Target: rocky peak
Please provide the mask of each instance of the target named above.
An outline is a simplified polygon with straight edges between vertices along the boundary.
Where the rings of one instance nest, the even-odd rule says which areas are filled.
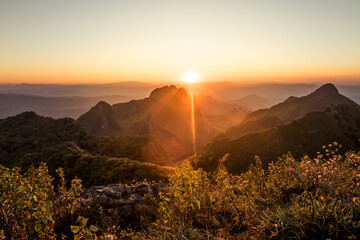
[[[314,93],[319,94],[339,94],[338,90],[333,84],[329,83],[322,85],[321,87],[314,91]]]
[[[105,114],[113,112],[112,111],[112,106],[106,102],[104,101],[99,101],[93,108],[94,110],[98,110],[100,112]]]
[[[186,91],[182,88],[178,89],[176,86],[172,85],[168,86],[165,86],[160,88],[156,88],[156,89],[152,91],[149,97],[150,99],[157,100],[162,98],[166,96],[173,95],[177,93],[182,93],[180,92]]]
[[[290,102],[296,99],[299,99],[297,97],[291,96],[287,98],[284,102]]]

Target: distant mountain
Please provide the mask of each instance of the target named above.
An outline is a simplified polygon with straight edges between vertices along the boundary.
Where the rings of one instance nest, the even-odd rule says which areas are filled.
[[[330,84],[325,84],[310,94],[300,98],[290,97],[285,101],[268,109],[259,110],[249,114],[242,123],[235,127],[230,128],[223,134],[218,136],[209,145],[199,164],[206,169],[215,169],[218,163],[217,159],[221,158],[224,154],[229,153],[230,155],[228,160],[225,164],[232,173],[239,173],[247,169],[251,163],[254,163],[254,156],[257,155],[267,164],[271,161],[275,161],[277,157],[290,151],[297,157],[302,157],[304,153],[314,156],[316,152],[321,146],[326,145],[335,141],[340,143],[344,146],[343,150],[355,149],[359,146],[360,128],[360,107],[356,103],[340,94],[334,85]],[[210,153],[214,154],[212,157]]]
[[[355,102],[340,94],[333,84],[325,84],[307,96],[296,98],[298,97],[290,97],[286,100],[268,109],[264,109],[258,110],[247,115],[243,121],[237,126],[229,128],[223,134],[219,134],[216,138],[219,139],[223,138],[234,139],[248,133],[259,132],[278,126],[301,117],[311,112],[319,111],[323,111],[328,107],[332,105],[345,104],[356,104]]]
[[[230,101],[240,99],[246,97],[250,95],[255,95],[260,97],[264,99],[279,99],[279,101],[286,99],[290,95],[297,96],[301,96],[311,91],[314,91],[319,85],[315,84],[293,83],[253,83],[231,82],[228,81],[224,82],[210,82],[204,83],[199,86],[199,92],[206,95],[212,96],[221,100]]]
[[[252,94],[242,98],[230,101],[232,102],[252,110],[256,110],[260,109],[267,108],[273,105],[277,102],[277,100],[271,99],[265,99],[258,96],[254,94]]]
[[[3,118],[11,116],[27,111],[33,111],[42,116],[58,118],[66,117],[77,118],[84,113],[91,107],[98,102],[102,100],[112,103],[124,102],[129,100],[129,97],[116,95],[109,96],[87,97],[48,97],[31,95],[3,93],[4,94],[0,93],[0,118]]]
[[[245,117],[245,116],[251,112],[251,111],[245,108],[233,103],[220,100],[214,98],[210,96],[202,95],[195,95],[195,101],[199,108],[201,112],[212,125],[220,131],[223,131],[232,126],[234,126],[241,122]]]
[[[100,96],[115,95],[122,95],[127,96],[131,99],[135,99],[142,98],[146,96],[155,88],[161,86],[161,84],[155,83],[142,82],[132,81],[124,81],[126,82],[121,82],[101,84],[30,84],[26,83],[18,84],[0,84],[0,93],[7,93],[20,94],[35,95],[49,97],[77,96],[88,97]]]
[[[215,170],[219,163],[218,159],[228,153],[230,154],[227,160],[224,164],[230,173],[237,174],[247,170],[251,164],[255,164],[255,155],[259,156],[265,167],[272,161],[276,161],[278,157],[290,151],[294,157],[298,158],[302,157],[306,154],[314,158],[321,147],[330,143],[337,142],[344,147],[338,149],[343,153],[348,150],[354,150],[359,149],[360,127],[360,107],[355,104],[341,104],[329,107],[323,112],[312,112],[299,119],[262,132],[246,134],[233,140],[225,139],[212,142],[208,147],[206,153],[202,155],[197,165],[207,170]],[[322,154],[326,156],[325,150]],[[334,149],[339,147],[334,146]]]
[[[151,92],[150,97],[139,100],[134,100],[126,103],[122,103],[111,105],[104,102],[100,102],[86,113],[79,117],[78,121],[91,133],[100,135],[119,136],[150,135],[152,138],[151,142],[154,147],[154,152],[161,148],[166,154],[162,159],[157,161],[170,163],[174,161],[179,160],[193,152],[193,139],[191,127],[191,110],[190,99],[184,88],[176,88],[174,85],[158,88]],[[196,126],[196,139],[197,147],[204,146],[208,141],[212,137],[218,132],[205,118],[195,103],[194,109]]]
[[[13,167],[18,166],[25,170],[32,165],[37,166],[42,162],[46,162],[51,173],[55,175],[55,170],[60,167],[64,168],[67,179],[71,179],[77,176],[82,178],[85,186],[97,184],[103,184],[116,183],[120,181],[125,182],[129,182],[135,178],[139,180],[144,179],[152,179],[154,180],[163,179],[171,169],[154,164],[145,163],[142,157],[143,154],[149,155],[150,140],[150,136],[118,137],[103,137],[90,135],[82,128],[78,122],[70,118],[54,119],[39,116],[33,112],[25,112],[18,115],[4,119],[0,119],[0,165],[8,167]]]

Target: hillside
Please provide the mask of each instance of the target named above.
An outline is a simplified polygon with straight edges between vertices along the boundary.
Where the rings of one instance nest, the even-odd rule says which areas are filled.
[[[260,132],[275,127],[304,116],[308,113],[318,111],[323,111],[328,107],[332,105],[343,104],[347,104],[358,105],[348,98],[340,94],[333,84],[325,84],[310,94],[299,98],[291,96],[287,100],[272,107],[271,108],[258,110],[247,115],[243,121],[239,125],[229,128],[223,133],[218,135],[215,139],[235,139],[245,134],[249,133]]]
[[[152,91],[149,97],[139,100],[133,100],[129,102],[111,105],[104,102],[100,102],[86,113],[79,117],[78,121],[87,131],[98,135],[117,136],[150,135],[152,138],[151,143],[154,148],[154,152],[161,150],[162,162],[166,162],[170,164],[175,161],[180,160],[192,153],[193,149],[193,143],[191,125],[191,110],[190,99],[184,88],[177,88],[173,85],[156,89]],[[195,102],[194,108],[196,131],[196,139],[197,147],[201,147],[205,145],[209,139],[219,132],[209,122],[200,111]],[[147,159],[147,161],[153,161],[153,159]]]
[[[314,157],[319,149],[323,146],[333,142],[338,142],[343,145],[341,152],[360,147],[358,139],[360,138],[360,106],[353,104],[341,104],[335,106],[329,107],[323,112],[311,112],[301,118],[271,129],[262,132],[246,134],[234,140],[224,139],[218,140],[213,142],[209,145],[205,154],[201,156],[198,165],[207,170],[214,170],[218,164],[218,160],[227,153],[230,154],[228,160],[224,163],[230,173],[238,174],[247,170],[249,166],[255,162],[255,155],[260,157],[266,167],[272,161],[276,161],[278,156],[285,154],[290,151],[295,158],[299,158],[306,154]]]
[[[172,172],[170,168],[160,166],[143,162],[143,153],[149,155],[148,147],[150,140],[150,136],[118,137],[102,137],[90,135],[74,120],[70,118],[56,119],[41,117],[32,112],[25,112],[16,116],[4,119],[0,119],[0,165],[8,167],[14,167],[18,166],[25,170],[32,165],[39,166],[40,162],[47,162],[51,173],[54,174],[56,169],[60,167],[64,168],[68,180],[77,176],[83,179],[85,186],[90,186],[96,184],[107,184],[121,181],[123,182],[130,181],[134,179],[150,179],[157,180],[165,178],[168,172]]]

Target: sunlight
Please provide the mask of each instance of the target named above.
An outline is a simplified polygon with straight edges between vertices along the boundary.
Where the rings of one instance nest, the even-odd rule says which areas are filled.
[[[189,70],[187,71],[183,73],[182,72],[181,79],[182,81],[187,83],[190,84],[191,84],[199,82],[201,77],[199,73],[193,70]]]
[[[191,85],[199,82],[201,78],[200,74],[197,72],[193,70],[189,70],[181,74],[181,80],[186,83],[188,83],[188,91],[190,94],[190,101],[191,121],[192,134],[193,142],[193,149],[195,155],[196,153],[196,137],[195,120],[194,101],[193,90]]]
[[[194,154],[196,154],[196,134],[195,123],[195,119],[194,102],[193,93],[191,90],[190,94],[191,106],[191,118],[192,130],[193,146]]]

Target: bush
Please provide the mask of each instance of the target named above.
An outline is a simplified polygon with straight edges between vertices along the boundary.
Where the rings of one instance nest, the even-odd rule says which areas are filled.
[[[46,165],[42,163],[38,169],[30,168],[26,174],[22,175],[19,168],[15,168],[11,170],[0,166],[0,201],[1,205],[0,220],[0,225],[4,235],[9,239],[54,239],[58,236],[61,237],[66,233],[70,233],[69,228],[76,211],[79,206],[79,198],[81,191],[81,181],[77,179],[72,181],[70,190],[66,191],[64,176],[62,169],[58,170],[60,184],[55,192],[52,183],[53,178],[49,175]]]
[[[187,161],[179,167],[171,178],[166,194],[162,195],[159,204],[159,218],[148,230],[149,237],[160,239],[226,239],[230,238],[239,239],[332,239],[347,239],[356,238],[360,233],[360,155],[351,152],[343,156],[337,154],[338,143],[334,143],[323,149],[324,155],[320,154],[315,158],[304,157],[301,161],[297,161],[289,154],[282,157],[276,162],[269,165],[268,170],[263,170],[260,159],[256,159],[256,164],[251,166],[248,171],[238,176],[232,176],[219,168],[213,173],[207,173],[200,169],[195,171]],[[226,157],[219,162],[225,162]]]
[[[188,161],[183,162],[172,175],[166,188],[159,192],[150,192],[136,206],[138,225],[123,230],[120,226],[98,225],[94,215],[88,214],[89,219],[79,216],[81,184],[79,180],[73,180],[71,189],[66,190],[63,170],[58,170],[59,175],[57,192],[51,184],[52,180],[44,163],[37,169],[32,168],[22,176],[17,168],[11,170],[1,167],[0,172],[0,235],[10,239],[51,239],[56,238],[97,239],[112,239],[116,236],[122,239],[357,239],[360,233],[360,154],[352,152],[343,155],[337,154],[338,144],[333,143],[321,150],[323,154],[319,152],[316,158],[303,157],[299,162],[289,154],[283,156],[277,161],[269,164],[267,169],[263,168],[260,159],[256,158],[256,164],[251,166],[248,171],[238,176],[230,175],[221,167],[229,155],[223,156],[215,172],[209,173],[201,169],[194,169]],[[88,221],[100,226],[89,226]]]

